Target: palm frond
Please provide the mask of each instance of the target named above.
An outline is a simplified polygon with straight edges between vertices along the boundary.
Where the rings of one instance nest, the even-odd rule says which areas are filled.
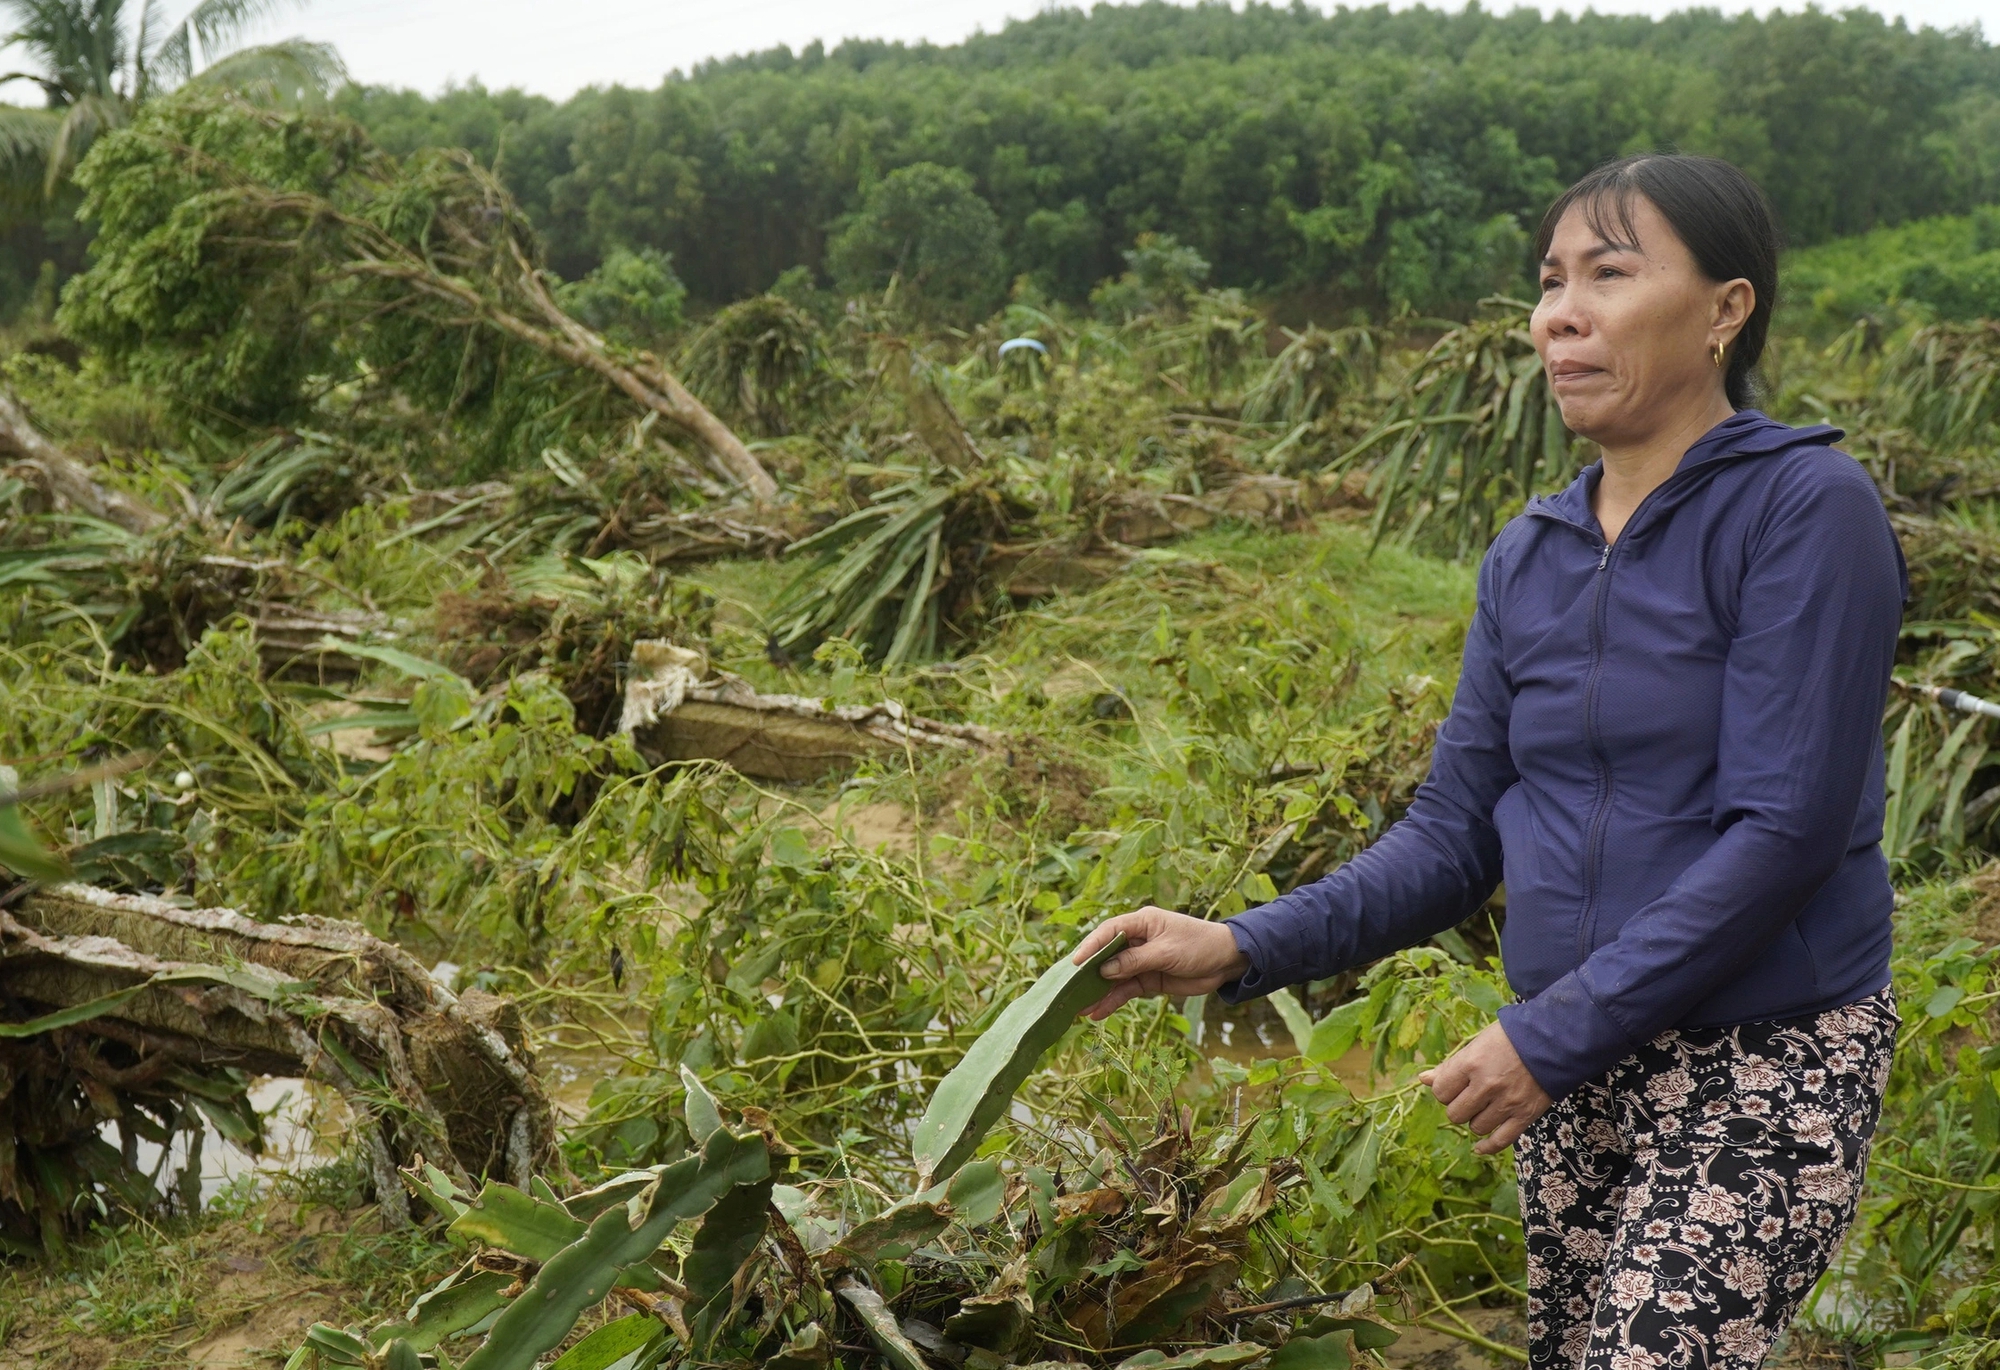
[[[882,491],[869,505],[789,548],[787,555],[817,554],[781,595],[773,611],[772,642],[794,656],[833,636],[850,638],[886,667],[934,654],[953,603],[962,598],[977,570],[978,546],[990,543],[1007,526],[1002,502],[984,473],[954,480],[942,469]]]
[[[151,52],[140,55],[155,83],[168,87],[190,80],[197,74],[196,58],[197,46],[206,68],[217,64],[217,54],[231,50],[249,26],[271,15],[294,0],[201,0],[179,25],[172,29]]]
[[[41,84],[55,107],[90,95],[113,96],[128,53],[122,21],[126,0],[6,0],[2,8],[13,16],[17,25],[3,40],[33,55],[43,70],[23,77]]]
[[[1289,343],[1245,391],[1241,417],[1250,422],[1274,421],[1289,425],[1313,421],[1346,396],[1364,392],[1373,384],[1380,365],[1381,341],[1374,329],[1364,325],[1329,331],[1310,325],[1300,332],[1285,330]]]
[[[163,9],[161,0],[142,0],[141,8],[134,38],[134,51],[142,56],[150,50],[152,43],[152,36],[163,23]]]
[[[15,201],[42,188],[42,179],[48,170],[48,155],[56,143],[56,131],[62,122],[62,114],[53,110],[21,110],[9,104],[0,104],[0,196]]]
[[[1958,718],[1938,703],[1927,701],[1921,687],[1904,690],[1891,699],[1884,727],[1886,738],[1886,800],[1882,848],[1892,863],[1902,865],[1928,858],[1956,856],[1994,816],[1994,803],[1979,804],[1967,791],[1990,753],[1987,719],[1975,713]]]
[[[16,71],[0,74],[0,86],[22,81],[30,82],[40,87],[52,105],[59,105],[66,94],[60,84],[51,77],[31,72]]]
[[[295,435],[287,433],[274,436],[248,450],[217,481],[204,500],[207,509],[231,519],[239,518],[253,526],[266,526],[285,517],[302,488],[314,482],[331,480],[345,453],[329,441],[310,434]]]
[[[124,102],[114,97],[87,95],[63,110],[47,155],[44,174],[44,191],[52,196],[61,182],[82,158],[99,136],[126,123],[130,113]]]
[[[324,108],[331,94],[349,79],[346,67],[333,45],[296,39],[238,51],[209,65],[191,79],[191,85],[234,91],[257,103],[277,108],[315,110]]]
[[[826,380],[831,364],[820,328],[810,316],[780,296],[765,293],[727,306],[689,343],[682,365],[689,388],[718,410],[752,419],[768,434],[781,435],[789,430],[784,416],[787,403],[805,399],[815,383]]]
[[[1940,323],[1919,329],[1888,358],[1882,388],[1881,418],[1888,426],[1908,428],[1942,450],[1989,447],[1995,426],[2000,423],[2000,321],[1981,320],[1968,323]]]
[[[154,46],[153,36],[164,22],[161,0],[143,0],[133,44],[133,78],[131,96],[135,103],[142,102],[151,95],[149,58]]]
[[[1247,362],[1262,351],[1265,326],[1263,316],[1243,302],[1240,292],[1211,290],[1191,297],[1185,317],[1162,323],[1162,315],[1144,314],[1127,327],[1144,339],[1143,344],[1162,364],[1165,373],[1178,373],[1204,391],[1212,391],[1224,384]]]

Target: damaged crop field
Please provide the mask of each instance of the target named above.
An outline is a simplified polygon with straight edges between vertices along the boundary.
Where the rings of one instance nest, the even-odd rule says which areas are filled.
[[[1171,239],[1143,237],[1091,309],[1018,295],[975,327],[929,323],[910,280],[844,298],[804,284],[660,329],[606,278],[563,283],[505,185],[467,154],[386,154],[354,123],[211,94],[153,102],[77,170],[97,239],[52,319],[15,328],[0,363],[0,1140],[0,1366],[418,1367],[1321,1368],[1520,1363],[1523,1257],[1511,1157],[1479,1157],[1414,1076],[1488,1021],[1509,995],[1496,958],[1505,897],[1426,946],[1248,1008],[1150,999],[1092,1025],[1068,951],[1100,919],[1150,903],[1220,919],[1321,875],[1372,841],[1408,804],[1450,699],[1478,555],[1501,521],[1590,458],[1560,425],[1513,298],[1491,297],[1461,318],[1280,329]],[[1903,1034],[1861,1220],[1780,1356],[1795,1365],[2000,1364],[2000,757],[1987,715],[1942,703],[2000,692],[2000,324],[1891,310],[1852,327],[1781,314],[1769,410],[1842,425],[1893,514],[1915,581],[1886,735]],[[294,1082],[281,1119],[261,1081]]]

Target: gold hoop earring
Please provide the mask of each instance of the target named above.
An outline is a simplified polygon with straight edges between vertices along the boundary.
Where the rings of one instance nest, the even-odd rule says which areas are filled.
[[[1726,351],[1723,343],[1719,341],[1713,343],[1711,353],[1714,365],[1718,369],[1724,368],[1726,358]]]

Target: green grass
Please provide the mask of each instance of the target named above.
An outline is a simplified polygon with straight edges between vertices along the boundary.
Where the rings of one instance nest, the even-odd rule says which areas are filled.
[[[1155,632],[1163,614],[1174,631],[1197,629],[1228,635],[1250,630],[1366,640],[1374,645],[1366,668],[1395,678],[1416,671],[1455,676],[1460,633],[1471,608],[1476,569],[1468,564],[1441,561],[1390,545],[1370,552],[1370,532],[1365,522],[1327,519],[1310,532],[1286,533],[1241,526],[1213,529],[1154,552],[1099,586],[1038,601],[1004,617],[970,659],[1018,672],[1025,683],[1060,670],[1060,659],[1088,660],[1121,685],[1148,693],[1142,682],[1159,654]],[[807,688],[763,661],[760,611],[793,574],[789,562],[731,561],[698,567],[685,578],[715,593],[722,662],[768,688]],[[921,679],[932,673],[921,666],[908,674]],[[818,694],[826,682],[816,676],[810,690]]]

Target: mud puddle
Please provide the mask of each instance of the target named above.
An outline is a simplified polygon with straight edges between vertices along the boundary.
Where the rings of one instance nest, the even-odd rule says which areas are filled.
[[[226,1138],[204,1116],[199,1145],[200,1200],[204,1208],[218,1195],[248,1179],[300,1173],[335,1159],[352,1116],[336,1092],[295,1077],[267,1077],[254,1082],[249,1091],[250,1102],[263,1120],[264,1145],[260,1154],[254,1154]],[[179,1132],[167,1146],[166,1165],[161,1165],[163,1146],[142,1138],[137,1145],[139,1168],[163,1188],[185,1169],[196,1133]],[[119,1143],[115,1125],[106,1122],[101,1134],[114,1146]]]

